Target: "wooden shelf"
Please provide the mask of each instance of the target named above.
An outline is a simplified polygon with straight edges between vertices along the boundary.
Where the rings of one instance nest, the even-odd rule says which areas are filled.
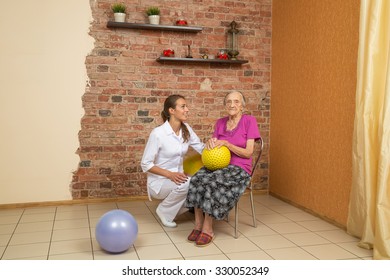
[[[191,32],[195,33],[197,32],[201,32],[203,28],[202,27],[192,26],[176,26],[162,25],[142,24],[136,23],[122,22],[108,21],[107,23],[107,27],[112,28],[122,28],[133,29],[154,30],[166,31],[187,32]]]
[[[193,63],[205,63],[232,64],[243,64],[248,63],[248,60],[231,60],[215,59],[211,59],[191,58],[185,58],[167,57],[160,57],[156,59],[159,62],[173,62],[188,63],[186,62]]]

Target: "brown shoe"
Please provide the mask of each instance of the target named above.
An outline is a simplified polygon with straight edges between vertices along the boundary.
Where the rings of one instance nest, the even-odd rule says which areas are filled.
[[[212,236],[204,232],[201,232],[196,240],[196,246],[201,247],[208,246],[213,240],[215,236],[216,235],[212,235]]]
[[[201,231],[197,230],[194,229],[190,234],[187,239],[188,239],[188,241],[192,242],[196,241],[198,237],[201,233]]]

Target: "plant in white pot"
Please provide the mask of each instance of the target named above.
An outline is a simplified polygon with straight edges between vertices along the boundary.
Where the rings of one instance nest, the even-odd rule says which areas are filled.
[[[149,19],[149,23],[151,24],[158,25],[160,21],[160,9],[157,7],[149,7],[146,11],[146,13]]]
[[[126,14],[126,6],[122,3],[116,3],[118,4],[113,4],[112,7],[111,7],[114,14],[114,18],[116,22],[125,22]]]

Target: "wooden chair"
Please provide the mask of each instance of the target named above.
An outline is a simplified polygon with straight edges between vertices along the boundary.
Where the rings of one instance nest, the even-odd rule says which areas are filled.
[[[248,186],[242,196],[247,195],[251,196],[250,197],[250,201],[252,214],[253,223],[253,227],[257,227],[253,197],[253,176],[262,154],[263,148],[263,140],[260,136],[260,139],[255,142],[255,149],[257,147],[256,146],[260,146],[259,151],[254,150],[253,159],[252,173],[252,177],[250,181]],[[235,208],[235,220],[234,222],[235,236],[234,236],[237,240],[238,236],[238,221],[239,203],[239,199],[236,203]]]

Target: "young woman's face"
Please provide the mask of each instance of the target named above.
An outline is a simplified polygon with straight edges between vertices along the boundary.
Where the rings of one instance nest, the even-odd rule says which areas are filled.
[[[186,121],[188,117],[189,110],[186,103],[185,99],[184,99],[181,98],[176,101],[176,106],[173,110],[173,108],[170,108],[170,112],[171,116],[181,121]]]
[[[225,102],[227,111],[230,116],[234,116],[241,113],[243,109],[242,98],[240,93],[234,92],[227,96]]]

